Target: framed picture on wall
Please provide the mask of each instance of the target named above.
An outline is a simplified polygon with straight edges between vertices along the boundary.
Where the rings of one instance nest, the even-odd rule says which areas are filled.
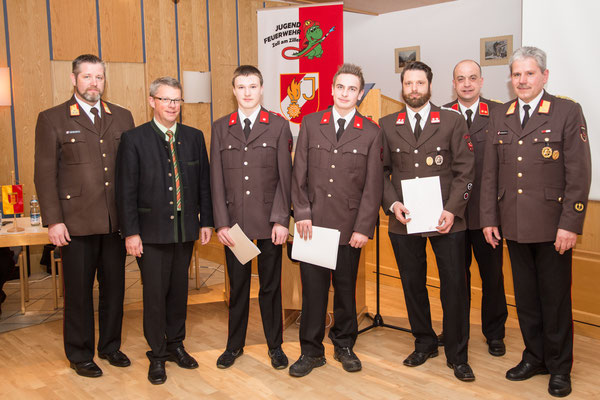
[[[400,74],[404,67],[408,62],[415,61],[420,61],[420,46],[411,46],[413,47],[396,48],[394,53],[395,55],[395,72]]]
[[[506,36],[489,37],[480,39],[480,66],[507,65],[513,51],[513,35],[504,35]]]

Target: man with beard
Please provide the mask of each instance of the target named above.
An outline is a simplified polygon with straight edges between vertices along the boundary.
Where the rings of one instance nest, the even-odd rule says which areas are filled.
[[[118,367],[130,366],[130,360],[120,350],[123,309],[125,249],[124,242],[120,239],[114,188],[115,161],[121,133],[134,127],[133,117],[129,111],[116,105],[100,100],[105,86],[105,65],[97,56],[86,54],[78,57],[73,61],[71,78],[74,88],[74,96],[65,103],[39,113],[36,127],[34,180],[40,203],[43,224],[48,227],[49,240],[61,249],[64,285],[64,347],[71,366],[80,376],[97,377],[102,375],[102,370],[93,362],[95,341],[94,330],[93,286],[96,273],[99,284],[99,332],[98,351],[99,357]]]
[[[415,341],[415,350],[403,362],[406,366],[415,367],[438,355],[438,340],[432,326],[426,279],[427,268],[426,255],[426,244],[428,236],[436,257],[441,287],[440,296],[444,312],[443,327],[447,365],[454,370],[454,376],[463,381],[473,381],[475,377],[468,363],[469,309],[465,270],[465,209],[472,189],[474,158],[469,146],[467,125],[459,113],[451,109],[442,109],[430,103],[432,71],[426,64],[417,61],[409,63],[401,72],[402,96],[408,107],[379,120],[383,135],[384,181],[383,208],[391,216],[389,222],[389,234],[401,277],[410,324]],[[410,210],[403,205],[402,180],[439,175],[443,204],[443,209],[435,231],[421,234],[407,234],[406,224],[410,221]]]
[[[465,254],[466,258],[465,269],[467,276],[467,286],[470,294],[470,287],[471,278],[470,269],[473,253],[476,259],[482,283],[481,328],[488,345],[488,352],[494,356],[501,356],[505,354],[505,345],[503,339],[505,335],[505,323],[508,315],[504,287],[504,279],[502,270],[503,258],[503,251],[502,246],[492,247],[485,241],[480,220],[480,190],[485,144],[491,135],[488,130],[490,116],[500,104],[479,96],[483,83],[480,65],[472,60],[463,60],[456,65],[453,72],[453,86],[457,95],[457,100],[444,105],[462,113],[468,125],[470,139],[475,156],[475,175],[472,192],[465,214],[465,219],[468,227],[465,232]]]

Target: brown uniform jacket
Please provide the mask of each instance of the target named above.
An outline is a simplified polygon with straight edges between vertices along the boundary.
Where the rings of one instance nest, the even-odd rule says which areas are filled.
[[[354,231],[372,238],[377,219],[382,193],[381,136],[377,125],[357,112],[338,142],[331,109],[306,115],[302,122],[297,142],[294,163],[292,189],[292,199],[296,221],[311,219],[314,226],[336,229],[340,231],[340,245],[347,245]]]
[[[34,181],[39,199],[44,226],[64,222],[70,234],[77,236],[116,232],[119,228],[115,198],[114,183],[115,163],[117,151],[122,133],[134,127],[133,117],[129,111],[116,105],[102,101],[101,130],[99,134],[91,121],[72,96],[69,101],[39,113],[36,127],[35,144],[35,162]]]
[[[384,182],[383,209],[389,215],[391,205],[396,201],[403,202],[401,180],[419,177],[439,176],[440,180],[444,209],[454,214],[455,220],[450,232],[458,232],[466,229],[464,213],[473,184],[474,172],[474,156],[469,146],[467,125],[463,117],[455,111],[442,109],[432,104],[430,113],[418,141],[415,138],[405,109],[380,119],[380,123],[383,134]],[[398,234],[407,234],[406,226],[400,222],[392,215],[389,220],[389,231]],[[426,236],[438,235],[437,231],[420,234]]]
[[[221,118],[213,123],[211,135],[211,185],[215,228],[230,227],[237,223],[250,239],[266,239],[271,237],[273,222],[288,227],[291,204],[290,192],[292,167],[291,158],[292,137],[288,121],[274,113],[261,109],[254,123],[247,141],[237,111]]]
[[[490,135],[488,127],[490,117],[494,110],[502,104],[500,103],[480,97],[478,111],[473,115],[471,126],[469,130],[470,139],[475,157],[475,175],[471,195],[465,213],[465,217],[467,224],[467,228],[473,230],[481,229],[483,227],[480,223],[480,204],[481,180],[485,148],[485,143]],[[448,107],[460,112],[458,100],[453,101],[443,106]]]
[[[482,181],[481,206],[481,223],[484,227],[502,225],[503,234],[506,239],[524,243],[554,242],[558,228],[581,234],[591,181],[591,159],[585,119],[580,104],[556,97],[544,92],[537,109],[533,110],[525,129],[521,128],[518,101],[514,100],[504,104],[492,117],[489,128],[492,138],[487,142]],[[499,204],[499,215],[496,210]]]

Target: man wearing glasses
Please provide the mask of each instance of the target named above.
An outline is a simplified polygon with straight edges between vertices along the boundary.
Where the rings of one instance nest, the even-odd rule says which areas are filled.
[[[197,361],[186,352],[183,345],[187,303],[188,269],[195,241],[200,233],[202,245],[209,242],[213,225],[208,158],[202,131],[177,123],[183,101],[181,84],[173,78],[163,77],[155,80],[150,87],[149,103],[154,110],[153,120],[123,134],[117,157],[116,186],[117,205],[121,222],[121,231],[128,253],[137,257],[143,281],[143,294],[144,312],[143,316],[144,334],[151,348],[147,353],[150,363],[148,378],[153,385],[166,382],[165,361],[173,361],[183,368],[191,369],[199,367]]]

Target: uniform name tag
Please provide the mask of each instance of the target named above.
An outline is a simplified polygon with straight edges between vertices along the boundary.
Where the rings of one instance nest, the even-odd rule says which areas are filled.
[[[69,134],[74,134],[81,133],[81,131],[79,130],[70,130],[66,131],[67,136]]]

